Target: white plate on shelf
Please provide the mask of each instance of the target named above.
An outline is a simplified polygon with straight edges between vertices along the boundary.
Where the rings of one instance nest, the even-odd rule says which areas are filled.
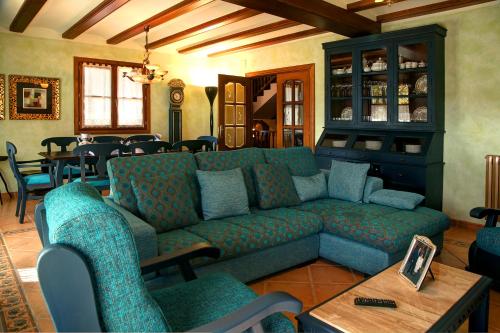
[[[421,145],[419,144],[406,144],[405,147],[405,152],[407,153],[411,153],[416,154],[421,153]]]
[[[341,112],[341,119],[344,120],[352,120],[352,108],[350,107],[345,107]]]
[[[340,148],[344,148],[346,146],[347,140],[332,140],[332,147]]]
[[[423,106],[421,106],[414,110],[414,111],[412,114],[411,120],[415,122],[427,122],[427,107]]]
[[[382,146],[382,141],[376,140],[367,140],[365,143],[365,148],[369,150],[380,150]]]
[[[415,93],[418,94],[427,94],[427,75],[423,75],[416,81],[415,86]]]

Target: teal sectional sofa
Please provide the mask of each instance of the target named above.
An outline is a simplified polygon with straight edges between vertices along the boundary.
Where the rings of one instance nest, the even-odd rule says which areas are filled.
[[[422,206],[410,211],[362,202],[350,202],[333,199],[322,199],[303,203],[297,206],[267,210],[259,209],[252,168],[255,164],[262,163],[286,165],[292,175],[309,176],[320,173],[310,148],[270,149],[249,148],[235,151],[191,153],[174,153],[112,159],[108,163],[112,195],[105,201],[111,206],[120,211],[130,224],[141,259],[169,253],[202,242],[207,242],[221,250],[221,258],[195,261],[196,270],[199,274],[224,270],[245,282],[259,278],[320,257],[330,260],[368,274],[373,274],[402,259],[414,234],[429,236],[440,249],[443,243],[443,233],[449,226],[448,218],[440,212]],[[188,180],[188,187],[197,211],[201,215],[201,201],[196,175],[196,169],[218,171],[242,168],[252,214],[205,221],[200,218],[199,223],[157,235],[155,229],[139,218],[137,205],[131,185],[132,180],[139,180],[144,177],[165,177],[172,174],[185,174]],[[365,186],[364,199],[373,191],[381,188],[381,180],[369,176]]]

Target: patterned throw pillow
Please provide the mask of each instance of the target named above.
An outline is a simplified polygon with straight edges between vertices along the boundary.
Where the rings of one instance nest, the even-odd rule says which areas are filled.
[[[293,176],[292,177],[297,193],[299,197],[302,202],[318,199],[329,197],[328,196],[327,184],[325,175],[321,172],[317,174],[309,177]]]
[[[185,176],[175,175],[170,175],[165,177],[149,179],[143,178],[139,180],[133,179],[132,184],[133,192],[136,198],[138,210],[142,217],[146,221],[155,228],[157,234],[190,225],[198,223],[199,219],[196,213],[192,199]]]
[[[300,204],[300,200],[298,196],[291,176],[286,165],[258,164],[254,166],[255,177],[260,209],[267,209],[292,206]]]
[[[202,202],[202,208],[204,219],[208,220],[232,216],[250,214],[248,197],[243,174],[241,168],[223,171],[204,171],[198,170],[196,171],[200,187]]]
[[[332,160],[331,168],[328,183],[328,188],[329,196],[332,198],[354,202],[359,202],[363,199],[363,194],[368,171],[370,167],[370,163],[354,163],[335,160]]]

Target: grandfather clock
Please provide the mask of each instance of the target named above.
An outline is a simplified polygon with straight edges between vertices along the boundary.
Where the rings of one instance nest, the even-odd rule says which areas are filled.
[[[185,83],[180,79],[173,79],[168,82],[168,86],[170,87],[169,100],[170,98],[169,117],[169,142],[173,143],[182,140],[182,111],[181,106],[184,100],[184,91]]]

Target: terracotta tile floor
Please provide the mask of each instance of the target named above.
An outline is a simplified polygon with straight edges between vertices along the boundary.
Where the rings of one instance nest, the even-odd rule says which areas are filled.
[[[42,247],[35,228],[33,215],[35,202],[28,202],[27,214],[24,225],[20,225],[14,215],[15,211],[15,200],[4,197],[4,205],[0,207],[0,231],[4,236],[11,258],[20,277],[24,291],[40,330],[44,332],[55,331],[43,300],[37,280],[35,268],[37,256]],[[255,282],[250,285],[257,293],[261,294],[279,290],[287,292],[302,300],[305,310],[331,297],[363,279],[363,275],[350,269],[324,260],[320,259],[313,263],[285,271]],[[446,232],[444,249],[437,260],[449,265],[461,268],[466,267],[468,246],[475,238],[474,232],[467,229],[453,227]],[[491,291],[490,304],[490,332],[500,332],[500,293]],[[466,331],[465,324],[459,331]]]

